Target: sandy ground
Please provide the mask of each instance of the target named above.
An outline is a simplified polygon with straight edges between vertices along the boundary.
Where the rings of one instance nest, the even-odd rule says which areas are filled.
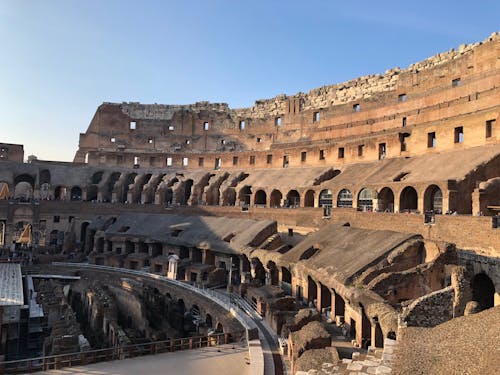
[[[249,366],[244,358],[248,357],[248,349],[244,347],[228,345],[224,346],[182,351],[178,352],[161,354],[117,361],[104,362],[86,366],[68,368],[34,373],[36,374],[61,375],[161,375],[171,374],[174,375],[183,375],[200,374],[209,375],[213,374],[238,375],[249,375]]]

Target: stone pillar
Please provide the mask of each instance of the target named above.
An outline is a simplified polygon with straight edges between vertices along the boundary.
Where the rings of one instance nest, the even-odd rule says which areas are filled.
[[[317,310],[321,313],[322,299],[322,291],[321,284],[318,282],[316,282],[317,295],[316,300],[317,300],[316,305]]]
[[[424,212],[424,193],[418,195],[417,204],[417,209],[422,215]]]

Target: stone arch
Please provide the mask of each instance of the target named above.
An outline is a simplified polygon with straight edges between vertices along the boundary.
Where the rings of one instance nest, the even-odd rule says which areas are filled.
[[[315,190],[307,190],[304,196],[304,207],[314,207]]]
[[[82,199],[82,189],[78,186],[74,186],[71,188],[70,195],[70,200],[73,201],[81,201]]]
[[[289,207],[299,207],[300,205],[300,195],[298,191],[293,189],[287,193],[286,200],[286,206]]]
[[[136,182],[136,186],[134,186],[134,190],[132,198],[132,203],[142,204],[141,203],[142,193],[145,185],[151,180],[152,174],[153,173],[148,173],[144,175]]]
[[[373,211],[373,208],[374,204],[373,200],[377,199],[377,193],[373,190],[369,188],[364,188],[359,192],[358,197],[357,208],[363,211]]]
[[[24,182],[28,183],[31,187],[33,189],[34,189],[35,183],[35,178],[32,176],[28,174],[23,174],[16,176],[14,180],[14,185],[16,185],[20,183],[20,182]]]
[[[129,194],[130,185],[134,184],[135,179],[137,175],[137,173],[133,172],[128,174],[127,174],[124,181],[121,185],[121,189],[119,201],[123,203],[127,202],[131,203],[133,202],[128,202],[128,192]]]
[[[33,186],[29,183],[25,181],[19,181],[15,186],[14,193],[14,197],[15,199],[19,199],[21,201],[28,201],[32,199],[33,197]]]
[[[282,200],[283,198],[282,194],[279,190],[275,189],[271,191],[270,198],[270,207],[274,208],[278,208],[281,207]]]
[[[378,205],[378,210],[382,212],[394,212],[394,194],[391,188],[387,187],[385,187],[381,189],[377,195]]]
[[[256,258],[251,258],[251,275],[254,280],[258,280],[263,284],[265,284],[266,276],[266,271],[260,259]]]
[[[46,200],[50,199],[50,184],[48,183],[42,183],[41,185],[40,183],[39,198],[42,200]]]
[[[238,196],[238,201],[241,203],[239,204],[249,205],[250,203],[250,198],[252,194],[251,186],[246,185],[239,191]]]
[[[51,175],[49,170],[47,169],[43,169],[45,170],[40,171],[39,178],[39,184],[41,185],[46,183],[50,185],[51,181]]]
[[[331,310],[331,305],[332,297],[330,289],[326,286],[320,282],[319,281],[321,299],[318,303],[318,309],[323,312],[325,308],[326,309]]]
[[[255,193],[254,200],[254,204],[257,205],[262,205],[266,206],[267,202],[267,195],[265,191],[263,190],[259,190]]]
[[[319,195],[319,206],[322,207],[332,207],[333,203],[333,194],[331,190],[327,189],[322,189]]]
[[[406,211],[408,212],[417,210],[418,206],[418,196],[417,192],[414,187],[408,186],[401,191],[400,196],[400,212],[404,212]]]
[[[353,206],[353,196],[352,192],[348,189],[343,188],[345,189],[340,190],[340,191],[337,196],[337,207],[342,208],[352,208]]]
[[[436,214],[442,214],[443,204],[443,197],[441,189],[436,185],[431,185],[424,191],[424,211],[432,211]]]
[[[98,171],[93,174],[91,178],[91,184],[98,185],[102,180],[102,179],[104,172],[102,171]]]
[[[484,310],[490,308],[494,306],[495,292],[495,288],[494,284],[490,278],[486,273],[482,272],[475,275],[471,282],[472,292],[472,299],[478,303],[480,310]]]

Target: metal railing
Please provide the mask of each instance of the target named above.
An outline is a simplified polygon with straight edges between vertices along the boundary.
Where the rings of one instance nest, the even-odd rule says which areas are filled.
[[[129,345],[103,349],[56,355],[10,361],[0,362],[0,374],[14,374],[53,370],[60,369],[66,367],[78,366],[107,361],[138,357],[140,356],[200,348],[205,347],[212,347],[230,343],[233,337],[241,337],[245,335],[244,331],[230,333],[216,333],[212,335],[173,339],[161,341]]]

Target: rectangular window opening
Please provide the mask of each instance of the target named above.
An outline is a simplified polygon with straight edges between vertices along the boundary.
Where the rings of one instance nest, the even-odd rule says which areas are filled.
[[[358,145],[358,156],[363,156],[364,145]]]
[[[172,166],[172,157],[167,157],[166,160],[166,165],[168,166]]]
[[[456,87],[461,86],[461,79],[459,78],[455,78],[457,79],[453,79],[452,82],[452,87]]]
[[[131,121],[129,124],[130,131],[131,130],[135,130],[136,128],[136,121]]]
[[[353,112],[360,112],[360,105],[361,104],[357,103],[353,105]]]
[[[239,128],[240,130],[244,130],[246,126],[246,122],[243,120],[242,119],[239,123]]]
[[[198,165],[199,167],[203,167],[204,165],[204,158],[202,157],[200,157],[198,161]]]
[[[325,160],[325,155],[324,150],[320,150],[319,153],[319,160]]]
[[[464,139],[463,127],[456,127],[454,130],[454,143],[463,143]]]
[[[172,125],[169,125],[168,128],[169,131],[172,131],[176,128]]]
[[[405,127],[407,124],[407,119],[408,118],[404,117],[402,119],[402,127]]]
[[[301,162],[305,162],[307,157],[307,152],[303,151],[301,153]]]
[[[276,117],[275,120],[275,126],[281,126],[282,122],[282,118],[280,117]]]
[[[494,120],[487,120],[486,123],[486,135],[485,133],[486,138],[491,138],[493,133],[493,127],[496,120],[492,119]]]
[[[435,148],[436,146],[436,133],[434,132],[429,132],[428,135],[428,140],[427,144],[428,148]]]
[[[182,166],[188,166],[189,159],[186,157],[185,156],[182,160]]]
[[[111,143],[115,143],[116,142],[116,138],[115,137],[111,137],[110,140]]]
[[[313,115],[313,121],[314,123],[319,122],[320,118],[320,113],[318,112],[314,112]]]
[[[267,157],[267,164],[272,164],[273,155],[272,154],[268,154]]]
[[[257,143],[261,143],[262,142],[262,138],[258,137],[257,139]]]
[[[215,158],[215,166],[214,166],[216,170],[220,169],[221,167],[221,158]]]
[[[208,131],[209,129],[209,122],[205,122],[204,121],[203,126],[204,131]]]
[[[407,98],[407,97],[406,93],[405,93],[398,95],[398,101],[401,102],[405,102]]]
[[[386,143],[380,143],[379,146],[379,160],[382,160],[386,158]]]
[[[338,150],[338,157],[339,159],[343,159],[344,157],[344,151],[345,153],[344,147],[340,147]]]
[[[254,157],[253,155],[249,157],[249,163],[250,165],[254,165],[255,163],[255,155]]]
[[[284,155],[283,158],[283,168],[287,168],[289,164],[289,157],[288,155]]]
[[[238,162],[239,160],[237,156],[234,156],[233,159],[233,165],[238,165]]]

